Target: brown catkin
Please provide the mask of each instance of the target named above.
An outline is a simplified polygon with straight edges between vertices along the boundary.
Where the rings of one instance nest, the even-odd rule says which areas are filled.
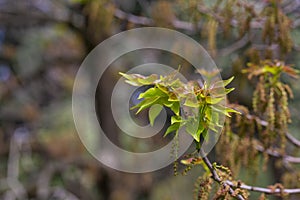
[[[294,97],[293,92],[290,86],[286,84],[283,84],[283,86],[287,92],[289,96],[289,98],[293,99]]]
[[[252,105],[254,112],[258,112],[258,106],[259,98],[258,91],[260,90],[256,89],[253,94],[252,101]],[[258,88],[258,85],[257,86]]]
[[[202,176],[199,176],[195,184],[194,191],[194,200],[207,200],[209,199],[209,195],[212,188],[212,184],[213,182],[211,178]]]
[[[274,103],[275,101],[274,92],[274,88],[271,88],[270,90],[268,103],[267,106],[268,125],[268,129],[271,131],[274,131],[275,125],[275,107]]]
[[[210,53],[211,51],[212,56],[215,56],[216,54],[216,36],[218,27],[218,23],[215,19],[211,18],[210,18],[207,25],[208,27],[208,46]]]

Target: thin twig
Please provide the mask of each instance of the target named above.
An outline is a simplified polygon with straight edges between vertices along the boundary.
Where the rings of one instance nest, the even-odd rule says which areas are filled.
[[[255,147],[258,151],[262,152],[266,152],[269,156],[270,155],[274,157],[281,158],[286,162],[295,163],[300,163],[300,157],[296,157],[288,155],[284,155],[276,150],[274,149],[266,149],[262,146],[258,144],[256,144]],[[264,120],[263,120],[258,117],[249,114],[245,116],[247,119],[252,120],[254,119],[256,122],[263,126],[268,126],[268,122]],[[291,133],[286,132],[285,135],[288,140],[297,147],[300,147],[300,141],[290,134]]]
[[[116,8],[114,12],[114,16],[120,19],[129,21],[130,22],[134,24],[147,26],[151,26],[155,25],[153,19],[147,17],[134,15],[130,13],[127,13],[117,8]],[[196,31],[195,25],[191,23],[183,21],[178,20],[174,19],[176,20],[173,20],[172,25],[175,27],[173,28],[185,30],[193,32]]]
[[[278,188],[274,189],[261,187],[252,186],[241,183],[235,184],[231,181],[228,180],[222,181],[216,171],[209,159],[205,156],[202,155],[204,155],[203,151],[200,150],[200,156],[201,154],[203,160],[209,169],[212,174],[212,178],[217,182],[225,187],[229,186],[229,194],[236,198],[240,200],[244,199],[244,197],[243,196],[238,194],[238,195],[235,196],[234,188],[238,188],[250,191],[259,192],[272,195],[277,194],[296,194],[300,193],[300,188],[288,189],[284,189]]]
[[[141,16],[137,16],[130,13],[127,13],[117,8],[115,8],[114,15],[116,17],[120,19],[129,21],[130,22],[135,24],[148,26],[153,25],[153,20],[149,18]]]
[[[245,34],[245,36],[244,36],[239,40],[235,42],[229,46],[225,48],[218,50],[218,56],[222,56],[220,57],[226,56],[242,48],[251,41],[252,38],[253,40],[254,34],[248,35],[249,34]]]
[[[134,15],[130,13],[125,12],[117,8],[115,8],[114,16],[119,19],[126,20],[134,24],[148,26],[153,26],[154,22],[152,18],[141,16]],[[194,32],[200,29],[201,29],[200,23],[196,24],[195,24],[188,22],[175,19],[174,21],[173,19],[172,25],[177,29],[186,30],[192,32]],[[224,19],[220,16],[208,8],[204,7],[203,5],[199,5],[197,8],[200,13],[212,16],[215,19],[220,23],[224,23]],[[264,27],[264,20],[262,19],[255,19],[257,20],[252,20],[250,26],[253,29],[260,29]],[[232,18],[231,22],[231,26],[236,27],[240,26],[239,25],[238,21]],[[300,20],[294,20],[292,26],[294,28],[298,27],[300,24]]]
[[[231,186],[231,187],[244,189],[250,191],[259,192],[267,194],[279,194],[283,193],[290,194],[295,194],[300,193],[300,188],[290,189],[282,189],[278,188],[274,189],[266,188],[261,187],[251,186],[244,184],[235,185],[232,181],[226,181],[227,184]]]
[[[293,0],[289,2],[288,1],[287,6],[286,5],[283,9],[284,13],[289,14],[298,10],[300,5],[300,1],[298,0]]]
[[[255,147],[258,151],[262,152],[266,152],[268,155],[279,158],[282,158],[284,161],[292,163],[300,163],[300,157],[296,157],[288,155],[283,155],[277,151],[273,149],[265,149],[263,146],[256,144]]]
[[[247,114],[249,115],[246,115],[246,118],[251,120],[254,119],[256,120],[256,122],[263,126],[266,126],[264,127],[268,126],[268,122],[259,118],[255,116],[251,115]],[[288,140],[293,144],[298,147],[300,147],[300,141],[294,137],[294,136],[287,132],[286,131],[285,135]]]
[[[235,195],[235,193],[232,187],[232,186],[229,185],[226,181],[222,181],[217,173],[217,172],[213,166],[210,161],[207,157],[208,156],[203,156],[205,155],[203,151],[201,150],[200,149],[200,154],[203,160],[209,169],[212,175],[212,178],[217,182],[223,186],[225,189],[228,185],[229,186],[229,190],[228,191],[231,196],[234,197],[239,200],[245,200],[243,196],[239,194]]]
[[[294,136],[287,132],[286,134],[286,138],[293,144],[298,147],[300,147],[300,141],[294,137]]]
[[[7,184],[11,190],[17,198],[18,199],[28,199],[26,190],[22,183],[19,180],[19,169],[20,155],[20,151],[22,144],[25,141],[21,141],[17,139],[17,135],[15,132],[11,139],[9,154],[7,166],[7,176],[6,178]]]

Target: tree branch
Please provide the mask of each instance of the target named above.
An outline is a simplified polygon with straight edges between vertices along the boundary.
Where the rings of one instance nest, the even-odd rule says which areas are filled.
[[[130,22],[135,24],[149,26],[153,25],[153,20],[150,18],[145,17],[141,16],[137,16],[130,13],[127,13],[117,8],[115,8],[114,15],[116,17],[120,19],[129,21]]]
[[[300,141],[294,137],[294,136],[287,132],[286,134],[286,138],[293,144],[298,147],[300,147]]]
[[[289,2],[287,2],[287,4],[283,9],[285,13],[289,14],[293,12],[297,11],[300,5],[300,1],[298,0],[293,0]]]
[[[265,149],[263,146],[259,145],[255,145],[255,147],[258,151],[262,152],[266,152],[269,155],[274,156],[272,157],[282,158],[284,161],[292,163],[300,163],[300,157],[296,157],[288,155],[283,155],[278,152],[278,151],[270,149]]]
[[[130,13],[127,13],[117,8],[115,8],[114,16],[117,18],[128,21],[135,24],[147,26],[152,26],[155,24],[154,23],[153,19],[147,17],[134,15]],[[177,29],[186,30],[191,32],[195,32],[201,28],[200,23],[196,24],[196,25],[192,23],[175,19],[172,23],[173,27]],[[200,13],[214,17],[219,23],[224,23],[224,19],[208,8],[207,8],[202,5],[198,5],[197,9]],[[255,19],[257,20],[252,20],[250,25],[252,29],[260,29],[264,27],[264,20],[262,19]],[[234,19],[232,19],[231,24],[231,26],[236,27],[240,26],[239,25],[238,21]],[[300,20],[298,19],[293,21],[292,26],[294,28],[300,25]]]
[[[212,178],[217,182],[225,187],[229,186],[229,194],[237,199],[242,200],[245,198],[241,195],[239,195],[235,196],[234,188],[238,188],[250,191],[259,192],[271,195],[280,194],[296,194],[300,193],[300,188],[288,189],[274,188],[276,189],[269,188],[259,187],[247,185],[242,183],[234,184],[234,182],[228,180],[222,181],[217,173],[217,172],[210,161],[204,154],[202,150],[200,150],[200,154],[203,160],[209,169],[212,175]]]
[[[231,196],[234,197],[239,200],[245,200],[243,196],[239,194],[237,195],[235,195],[235,193],[232,187],[233,186],[231,186],[226,182],[228,181],[222,181],[217,173],[217,172],[208,158],[207,158],[202,150],[200,150],[200,154],[203,160],[209,169],[212,175],[212,178],[221,185],[225,188],[228,186],[229,186],[229,191],[228,191]]]
[[[147,26],[151,26],[155,25],[153,19],[147,17],[134,15],[130,13],[127,13],[117,8],[115,8],[114,16],[120,19],[129,21],[130,22],[135,24]],[[185,30],[193,32],[197,30],[194,24],[191,24],[193,23],[178,20],[174,19],[176,20],[173,20],[172,24],[174,28],[179,29]]]
[[[226,181],[227,184],[234,188],[239,188],[244,189],[250,191],[259,192],[267,194],[271,194],[271,195],[284,193],[289,194],[295,194],[300,193],[300,188],[290,189],[285,189],[275,188],[277,189],[265,188],[261,187],[251,186],[244,184],[236,185],[231,181]]]
[[[244,36],[239,40],[235,42],[229,46],[225,48],[218,50],[218,55],[222,57],[225,56],[226,56],[242,48],[247,44],[251,41],[250,40],[254,37],[254,34],[245,34],[245,36]]]
[[[287,132],[286,131],[285,135],[288,140],[297,147],[300,147],[300,141],[297,139],[291,134]],[[255,116],[249,114],[245,116],[247,117],[246,118],[250,120],[251,120],[255,119],[257,123],[259,123],[261,125],[266,127],[267,125],[268,127],[268,122],[261,119]]]

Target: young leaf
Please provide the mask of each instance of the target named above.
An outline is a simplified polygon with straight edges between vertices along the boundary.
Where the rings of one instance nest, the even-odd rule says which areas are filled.
[[[226,89],[228,88],[219,87],[215,87],[211,89],[210,88],[209,95],[210,93],[211,97],[216,98],[223,97],[223,98],[228,94],[234,90],[236,88],[230,88]]]
[[[179,100],[175,93],[169,93],[169,97],[168,101],[179,101]]]
[[[223,114],[229,117],[231,117],[226,109],[226,107],[214,105],[215,106],[211,106],[212,110],[219,113]]]
[[[211,122],[208,122],[208,128],[213,131],[217,133],[218,133],[218,130],[216,129],[216,125]]]
[[[217,81],[217,82],[213,84],[213,87],[222,87],[223,88],[230,84],[233,80],[234,78],[234,76],[232,76],[232,77],[226,80]]]
[[[154,124],[154,122],[157,117],[160,113],[163,108],[163,106],[158,104],[156,104],[152,106],[149,111],[149,120],[152,127]]]
[[[141,83],[143,85],[151,85],[156,83],[159,82],[158,76],[157,74],[153,74],[147,77],[139,78],[138,79],[139,83]]]
[[[234,77],[233,75],[232,77],[226,80],[223,80],[223,86],[225,87],[233,81]]]
[[[159,82],[158,76],[157,74],[153,74],[149,76],[143,76],[139,74],[127,74],[120,72],[118,73],[128,80],[124,81],[134,86],[151,85],[152,85]]]
[[[196,165],[202,164],[203,161],[202,158],[198,158],[194,157],[196,158],[190,158],[181,160],[180,162],[185,165],[193,165],[191,164]]]
[[[187,106],[196,108],[199,107],[199,106],[196,96],[192,95],[192,96],[187,97],[185,102],[184,105]]]
[[[204,126],[196,120],[191,118],[191,120],[190,118],[186,124],[186,129],[187,133],[188,133],[198,142],[200,142],[200,136],[204,129]]]
[[[205,111],[205,115],[207,119],[210,124],[211,125],[215,126],[222,127],[219,123],[219,112],[213,110],[212,108],[208,107]]]
[[[140,94],[138,98],[139,99],[145,98],[156,97],[160,96],[161,97],[167,96],[168,95],[159,89],[160,88],[152,87],[154,88],[150,88],[143,93]]]
[[[137,105],[131,108],[132,109],[139,108],[137,112],[135,113],[137,114],[141,111],[151,106],[156,103],[157,100],[161,98],[159,97],[156,97],[152,98],[148,98],[144,100]]]
[[[173,88],[183,87],[181,86],[185,85],[178,79],[174,80],[176,81],[173,81],[169,84],[168,85]]]
[[[167,94],[169,94],[169,92],[168,88],[160,84],[156,84],[157,87],[163,92]]]
[[[170,107],[173,112],[178,116],[179,116],[180,112],[180,103],[178,102],[174,102],[171,107]]]
[[[178,121],[177,123],[173,123],[173,124],[169,126],[165,133],[163,137],[165,137],[170,133],[176,131],[176,135],[177,134],[180,127],[180,123]]]
[[[169,99],[165,99],[165,101],[163,101],[163,105],[165,105],[167,107],[171,108],[173,106],[174,102],[170,101],[167,100]]]
[[[234,88],[227,88],[229,89],[225,89],[225,94],[228,94],[234,90],[236,89]]]
[[[231,108],[226,108],[226,112],[229,113],[233,113],[242,114],[240,112]]]
[[[225,99],[221,97],[219,97],[219,98],[207,96],[206,98],[206,102],[210,104],[216,104],[222,101],[223,100]]]
[[[127,80],[124,81],[131,85],[136,86],[141,86],[144,84],[141,84],[138,80],[138,78],[142,78],[145,77],[139,74],[127,74],[120,72],[118,73],[123,76],[123,77],[127,79]]]
[[[181,123],[182,121],[181,117],[179,116],[172,116],[171,119],[171,124],[177,123]]]
[[[202,136],[206,142],[207,140],[208,142],[209,138],[208,129],[204,129],[202,132]]]

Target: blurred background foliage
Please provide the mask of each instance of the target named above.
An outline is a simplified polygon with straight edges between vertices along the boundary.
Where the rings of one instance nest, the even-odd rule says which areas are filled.
[[[300,65],[300,1],[287,0],[277,1],[281,11],[280,26],[275,28],[270,16],[272,12],[269,8],[274,1],[267,0],[261,1],[213,0],[177,0],[171,1],[149,0],[0,0],[0,179],[0,199],[8,200],[19,199],[66,199],[139,200],[154,199],[171,200],[193,199],[193,184],[201,173],[201,169],[193,170],[185,176],[173,176],[172,165],[156,172],[141,174],[126,174],[105,167],[89,155],[79,140],[72,120],[71,101],[73,82],[77,71],[85,56],[100,42],[117,33],[134,28],[148,26],[166,27],[180,31],[194,38],[207,49],[220,69],[224,79],[233,75],[237,77],[231,85],[237,89],[229,96],[230,101],[250,107],[253,88],[241,71],[249,61],[254,62],[263,58],[275,58],[284,60],[287,64],[294,64],[297,69]],[[133,150],[140,144],[139,150],[147,149],[144,144],[123,136],[113,120],[110,108],[110,97],[114,85],[119,78],[118,71],[125,71],[133,67],[129,55],[127,59],[117,62],[107,70],[100,81],[96,97],[98,114],[104,130],[114,142]],[[285,170],[277,167],[275,161],[270,163],[267,171],[258,170],[254,179],[253,170],[242,167],[239,178],[250,184],[265,186],[285,180],[293,187],[299,186],[299,174],[291,173],[295,180],[288,175],[284,176]],[[293,123],[290,127],[290,132],[299,139],[300,115],[300,81],[288,79],[296,97],[290,102]],[[142,63],[159,60],[163,52],[149,51],[140,57]],[[165,63],[171,66],[178,66],[178,58],[172,57]],[[150,143],[159,145],[161,141],[157,136]],[[212,151],[211,156],[218,161],[218,156]],[[295,155],[299,153],[291,148]],[[140,116],[148,116],[142,112]],[[262,166],[259,160],[258,167]]]

